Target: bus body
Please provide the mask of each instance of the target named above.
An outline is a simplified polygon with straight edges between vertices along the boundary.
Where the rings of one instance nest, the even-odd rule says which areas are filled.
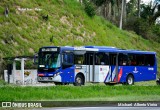
[[[127,50],[119,49],[114,47],[96,46],[71,47],[59,47],[53,46],[51,47],[43,47],[39,49],[38,58],[38,81],[41,82],[49,82],[49,81],[57,83],[73,83],[76,85],[82,85],[87,82],[104,82],[105,84],[116,83],[121,83],[134,84],[134,82],[156,80],[157,70],[156,52],[143,51],[131,50]]]

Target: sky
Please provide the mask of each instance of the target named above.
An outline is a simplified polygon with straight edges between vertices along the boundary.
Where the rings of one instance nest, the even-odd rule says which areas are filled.
[[[142,0],[140,1],[146,4],[147,4],[151,1],[154,1],[152,0]],[[127,0],[127,2],[129,1],[131,0]]]
[[[143,1],[144,3],[148,3],[153,0],[140,0]]]

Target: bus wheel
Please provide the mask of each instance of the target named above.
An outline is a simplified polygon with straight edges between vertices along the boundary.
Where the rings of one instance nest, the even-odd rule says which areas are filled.
[[[84,85],[84,77],[83,79],[82,75],[78,74],[75,79],[74,87],[75,86],[79,86]]]
[[[160,78],[156,81],[157,85],[160,85]]]
[[[133,85],[134,84],[134,80],[133,75],[128,75],[127,80],[126,80],[128,85]]]

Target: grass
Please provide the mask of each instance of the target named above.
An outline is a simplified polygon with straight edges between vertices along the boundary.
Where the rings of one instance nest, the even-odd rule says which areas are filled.
[[[160,91],[159,86],[114,86],[96,85],[84,86],[80,87],[70,86],[62,86],[42,87],[22,87],[12,86],[6,85],[8,86],[1,86],[0,89],[1,94],[0,97],[0,101],[160,101]]]
[[[74,86],[71,84],[67,86],[55,86],[41,87],[21,86],[17,86],[12,84],[8,84],[1,80],[0,81],[0,93],[1,93],[0,97],[0,101],[160,101],[160,91],[159,86],[155,85],[155,81],[139,82],[132,86],[117,85],[113,86],[107,86],[102,83],[94,84],[90,83],[86,83],[86,85],[84,86],[78,87]]]

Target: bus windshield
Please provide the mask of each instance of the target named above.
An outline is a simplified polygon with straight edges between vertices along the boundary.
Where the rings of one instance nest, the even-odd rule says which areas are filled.
[[[59,68],[60,66],[60,54],[56,52],[42,52],[40,53],[39,54],[39,68]]]

